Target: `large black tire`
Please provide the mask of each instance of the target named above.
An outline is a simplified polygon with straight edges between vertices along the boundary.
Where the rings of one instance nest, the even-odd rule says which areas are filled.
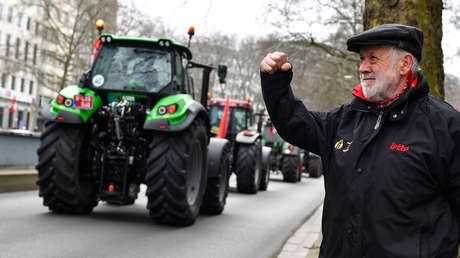
[[[92,176],[90,163],[92,151],[86,141],[87,131],[83,126],[77,125],[58,124],[53,122],[47,122],[46,128],[41,137],[41,144],[37,152],[39,161],[36,167],[38,171],[38,178],[36,183],[39,187],[39,196],[43,198],[43,204],[48,207],[51,211],[58,213],[66,213],[81,214],[90,213],[97,204],[95,178]]]
[[[170,133],[156,134],[149,146],[150,151],[147,161],[147,169],[145,180],[147,187],[146,195],[148,199],[147,207],[149,210],[151,218],[158,223],[183,226],[187,226],[193,224],[198,216],[206,185],[207,177],[207,146],[208,140],[207,129],[204,123],[201,119],[197,118],[186,130],[174,133]]]
[[[226,203],[226,199],[228,194],[228,186],[231,169],[231,163],[232,155],[231,151],[230,144],[227,144],[222,153],[220,163],[219,171],[220,177],[218,178],[208,178],[206,189],[200,211],[205,214],[210,214],[214,215],[221,214],[223,211]]]
[[[281,169],[283,176],[283,181],[287,182],[291,182],[294,183],[298,181],[298,177],[300,174],[300,160],[298,156],[292,155],[284,155],[282,159],[282,169]]]
[[[310,156],[308,162],[308,166],[307,170],[312,178],[317,178],[321,176],[322,174],[322,170],[323,170],[321,158],[318,156]]]
[[[259,188],[260,191],[266,191],[268,188],[269,183],[270,179],[270,166],[272,155],[270,150],[270,152],[269,157],[267,161],[262,164],[262,173]]]
[[[297,182],[300,182],[302,178],[302,173],[301,169],[299,169],[299,173],[297,173],[297,179],[296,177]]]
[[[239,144],[238,147],[236,162],[234,163],[235,173],[237,176],[237,190],[241,193],[256,194],[260,185],[261,176],[262,154],[261,142],[258,140],[253,144]]]

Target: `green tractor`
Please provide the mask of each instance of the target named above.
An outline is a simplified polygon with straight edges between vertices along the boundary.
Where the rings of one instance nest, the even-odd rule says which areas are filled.
[[[302,173],[307,173],[310,177],[317,178],[322,175],[322,163],[320,156],[302,149],[296,146],[294,146],[285,141],[279,136],[270,119],[269,118],[265,124],[263,132],[264,146],[267,146],[271,148],[270,171],[281,171],[283,177],[283,181],[295,183],[301,181],[301,177]]]
[[[302,172],[304,173],[308,173],[310,177],[314,178],[318,178],[322,175],[323,171],[322,161],[320,156],[315,154],[311,152],[304,151],[302,155]]]
[[[263,191],[267,190],[269,179],[269,158],[270,148],[262,147],[261,125],[257,125],[254,118],[259,116],[259,124],[262,120],[259,114],[254,114],[252,104],[247,100],[229,100],[213,98],[208,101],[210,112],[211,133],[216,136],[228,139],[231,143],[233,156],[232,169],[236,176],[237,191],[243,193],[256,194],[259,190]],[[219,136],[219,131],[223,130],[226,132]],[[224,113],[226,108],[228,109],[227,114]]]
[[[292,145],[285,141],[279,136],[269,118],[265,124],[263,132],[264,146],[271,147],[270,170],[276,172],[281,171],[283,177],[283,181],[295,183],[296,182],[301,181],[302,170],[302,158],[304,154],[303,150],[298,147]]]
[[[37,151],[39,159],[37,166],[39,193],[44,205],[54,212],[79,214],[90,213],[99,201],[123,205],[133,204],[137,198],[141,184],[146,184],[147,207],[151,217],[156,223],[186,226],[194,223],[199,213],[222,214],[226,201],[231,161],[231,147],[228,140],[211,137],[207,99],[210,72],[217,68],[193,62],[189,48],[170,39],[154,39],[117,37],[110,34],[100,34],[99,46],[91,69],[83,75],[79,85],[69,86],[60,91],[50,104],[50,108],[43,111],[42,116],[47,120],[46,128],[41,137],[41,145]],[[194,99],[194,85],[188,69],[203,68],[202,90],[200,102]],[[225,82],[226,66],[218,66],[220,80]],[[189,31],[190,39],[194,33]]]

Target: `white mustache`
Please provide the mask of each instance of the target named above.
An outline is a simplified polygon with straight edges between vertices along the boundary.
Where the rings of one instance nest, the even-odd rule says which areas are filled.
[[[361,80],[368,79],[376,79],[376,77],[375,73],[362,73],[361,75],[360,73],[360,78]]]

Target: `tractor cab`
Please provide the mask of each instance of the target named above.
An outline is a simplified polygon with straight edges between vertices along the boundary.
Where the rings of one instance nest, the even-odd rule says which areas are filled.
[[[102,45],[98,52],[89,76],[90,78],[85,86],[97,91],[123,91],[143,93],[147,94],[170,93],[190,93],[191,91],[187,74],[185,71],[186,61],[191,59],[191,54],[187,47],[168,39],[148,40],[117,37],[109,34],[105,34],[100,37]]]
[[[240,132],[245,129],[253,128],[254,120],[253,109],[252,104],[247,101],[235,100],[229,100],[229,111],[227,133],[227,138],[233,138]],[[213,135],[217,135],[220,125],[223,114],[226,101],[225,99],[212,98],[208,102],[210,117],[211,132]]]

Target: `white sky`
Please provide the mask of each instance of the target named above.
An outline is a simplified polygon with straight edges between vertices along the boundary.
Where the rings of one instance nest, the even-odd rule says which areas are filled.
[[[132,0],[142,12],[152,16],[152,17],[159,16],[169,25],[175,27],[185,35],[190,26],[194,26],[196,36],[219,32],[222,34],[235,34],[239,39],[249,35],[261,35],[271,27],[263,23],[266,1],[260,0],[167,0],[163,1],[153,0]]]
[[[166,24],[186,33],[190,26],[194,26],[196,38],[200,35],[206,35],[217,32],[224,34],[235,35],[240,39],[250,35],[259,36],[266,35],[274,29],[270,27],[270,22],[265,20],[265,15],[267,0],[159,0],[133,0],[137,7],[144,13],[152,17],[161,17]],[[460,46],[459,40],[460,36],[460,31],[453,28],[448,21],[449,17],[444,14],[443,25],[443,37],[444,67],[446,73],[458,75],[460,70],[460,57],[452,58]]]

